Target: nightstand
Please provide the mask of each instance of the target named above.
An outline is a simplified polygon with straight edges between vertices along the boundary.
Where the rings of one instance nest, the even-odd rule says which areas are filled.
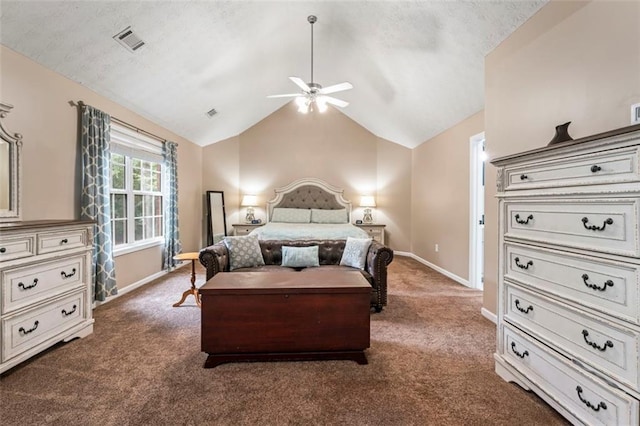
[[[264,223],[260,223],[256,224],[247,223],[245,224],[232,224],[233,230],[233,235],[238,236],[242,236],[247,235],[253,230],[259,227],[264,225]]]
[[[372,239],[382,244],[385,244],[385,240],[384,229],[386,225],[382,224],[357,224],[353,224],[363,229]]]

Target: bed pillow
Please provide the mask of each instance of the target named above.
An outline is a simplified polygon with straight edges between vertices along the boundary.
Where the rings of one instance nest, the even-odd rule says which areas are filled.
[[[271,220],[271,222],[294,223],[310,223],[311,219],[311,210],[307,209],[289,208],[274,208]]]
[[[348,237],[345,246],[341,260],[340,265],[353,267],[360,269],[364,269],[366,263],[366,259],[369,247],[373,239],[369,238],[358,238]]]
[[[247,235],[248,236],[226,237],[223,240],[229,252],[230,271],[240,268],[262,266],[265,265],[258,240],[257,236]]]
[[[329,224],[348,223],[347,209],[328,210],[324,209],[311,209],[311,223],[324,223]]]
[[[312,267],[319,267],[319,261],[318,246],[302,247],[298,247],[282,246],[282,266],[295,268]]]

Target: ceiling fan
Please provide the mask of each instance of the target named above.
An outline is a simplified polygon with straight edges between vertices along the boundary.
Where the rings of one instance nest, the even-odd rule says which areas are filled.
[[[301,89],[302,93],[271,95],[267,98],[272,98],[295,97],[295,101],[298,106],[298,111],[302,113],[306,113],[313,109],[314,103],[320,112],[324,112],[327,108],[327,104],[331,104],[340,107],[346,107],[348,102],[326,95],[337,92],[352,89],[353,87],[351,83],[345,82],[323,88],[320,84],[313,82],[313,24],[318,21],[316,16],[310,15],[307,19],[311,26],[311,83],[305,83],[301,78],[295,77],[288,78]]]

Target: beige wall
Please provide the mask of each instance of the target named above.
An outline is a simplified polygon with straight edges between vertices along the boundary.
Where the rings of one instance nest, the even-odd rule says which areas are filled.
[[[345,190],[344,197],[354,203],[354,220],[362,216],[362,209],[358,206],[360,195],[375,195],[378,206],[374,212],[374,220],[387,224],[387,236],[393,249],[409,251],[410,243],[410,164],[411,150],[377,137],[334,108],[322,113],[299,114],[293,103],[289,103],[236,137],[207,147],[203,150],[203,186],[208,189],[223,189],[225,193],[227,215],[233,223],[244,218],[244,208],[238,207],[242,194],[254,194],[258,196],[261,207],[256,209],[256,218],[266,219],[265,204],[275,195],[273,189],[304,177],[316,177]]]
[[[485,126],[488,155],[492,158],[544,146],[552,139],[556,125],[571,121],[569,132],[575,139],[630,124],[630,104],[640,102],[640,1],[617,2],[605,1],[583,2],[551,1],[490,54],[485,60]],[[496,170],[493,166],[487,168],[484,308],[496,313],[497,297],[497,204],[495,197]]]
[[[7,128],[23,134],[23,220],[54,219],[79,219],[81,184],[78,126],[78,110],[68,102],[81,100],[120,119],[161,137],[178,142],[178,168],[180,224],[180,235],[184,251],[197,251],[201,245],[201,192],[202,148],[176,135],[119,105],[0,45],[0,100],[15,106],[7,120]],[[116,271],[118,287],[123,288],[162,270],[161,249],[156,247],[136,253],[116,257]]]
[[[412,151],[399,145],[380,138],[377,144],[377,176],[376,221],[386,224],[385,230],[386,236],[385,244],[397,251],[409,252],[411,248],[411,190],[412,186],[411,175],[411,163]],[[359,214],[356,219],[362,218]]]
[[[209,190],[216,191],[224,191],[224,196],[227,232],[229,236],[232,234],[232,229],[231,224],[239,222],[238,209],[240,202],[238,189],[240,178],[239,172],[240,168],[239,145],[239,138],[236,136],[214,144],[209,145],[203,148],[202,176],[203,186],[203,193]],[[203,198],[203,221],[206,221],[206,203]],[[207,239],[203,237],[203,242]]]
[[[470,206],[470,138],[484,131],[484,112],[479,112],[414,149],[412,163],[412,252],[417,256],[465,280],[469,280],[469,236]],[[439,244],[439,251],[435,253],[435,244]]]

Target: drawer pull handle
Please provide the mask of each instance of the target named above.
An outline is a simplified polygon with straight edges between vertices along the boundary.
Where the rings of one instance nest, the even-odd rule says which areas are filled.
[[[516,214],[515,217],[515,221],[519,224],[525,225],[529,223],[529,220],[531,220],[535,217],[531,214],[529,215],[526,220],[521,220],[519,214]]]
[[[599,227],[595,225],[588,225],[586,224],[590,221],[587,217],[583,217],[582,220],[583,225],[586,229],[590,230],[599,231],[603,231],[606,227],[606,225],[611,225],[613,224],[613,220],[612,218],[608,218],[604,221],[602,226],[600,227]]]
[[[601,167],[597,165],[595,165],[591,166],[591,169],[590,169],[592,173],[595,173],[601,171],[602,169]]]
[[[60,243],[60,244],[64,244],[68,243],[68,239],[64,238],[66,239],[62,239]]]
[[[589,341],[587,338],[589,335],[588,331],[585,329],[583,329],[582,334],[584,339],[587,344],[594,348],[604,352],[607,348],[613,348],[613,344],[609,339],[605,342],[604,346],[599,346],[597,343]]]
[[[591,403],[582,397],[582,393],[583,391],[581,387],[582,386],[577,386],[576,389],[579,398],[581,402],[585,404],[588,407],[595,411],[599,411],[601,408],[605,410],[607,409],[607,407],[606,403],[601,401],[597,406],[592,405]]]
[[[61,276],[66,279],[67,278],[69,278],[75,275],[76,271],[76,268],[73,268],[71,273],[67,274],[65,271],[61,271]]]
[[[529,268],[529,266],[533,266],[533,261],[529,260],[526,264],[521,264],[520,261],[519,257],[517,257],[514,259],[517,267],[521,268],[519,269],[528,270]]]
[[[39,321],[36,320],[33,327],[31,329],[27,330],[26,330],[22,327],[19,328],[18,332],[23,334],[21,335],[26,335],[36,330],[39,324]]]
[[[64,308],[61,312],[63,314],[61,315],[68,316],[74,313],[77,309],[77,305],[74,304],[71,311],[67,312]]]
[[[523,313],[527,314],[534,309],[533,306],[530,305],[525,309],[521,307],[520,306],[520,302],[517,298],[515,301],[515,305],[518,310]]]
[[[18,287],[23,289],[24,290],[28,290],[37,286],[38,282],[38,280],[36,277],[33,281],[33,284],[29,285],[26,285],[21,282],[18,283]]]
[[[4,253],[6,252],[6,248],[4,247],[0,247],[0,253]]]
[[[605,291],[607,287],[608,286],[613,287],[614,283],[612,280],[608,280],[604,283],[602,287],[597,286],[599,285],[589,283],[586,281],[590,278],[587,274],[583,274],[582,277],[583,280],[585,285],[589,288],[600,291]]]
[[[529,178],[528,177],[526,174],[522,174],[520,177],[521,180],[525,180]]]
[[[528,351],[525,350],[523,353],[521,353],[516,350],[516,346],[515,342],[512,342],[511,345],[512,352],[518,356],[518,357],[523,358],[529,355]]]

